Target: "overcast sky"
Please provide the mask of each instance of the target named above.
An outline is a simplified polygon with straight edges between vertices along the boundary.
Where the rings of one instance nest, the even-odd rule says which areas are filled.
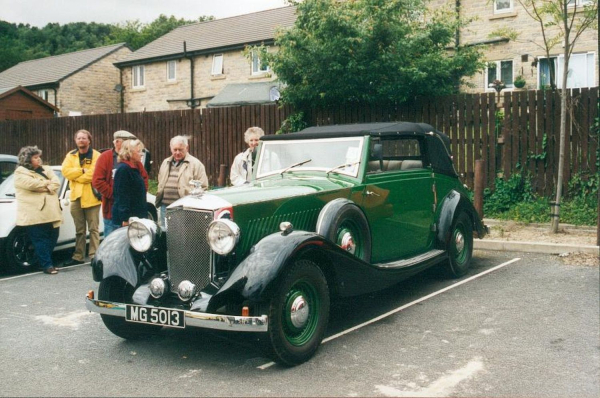
[[[27,23],[34,26],[42,27],[51,22],[57,22],[62,25],[71,22],[83,22],[116,23],[137,19],[145,23],[153,21],[161,14],[170,15],[191,20],[197,19],[200,15],[211,15],[217,18],[221,18],[286,6],[285,0],[0,0],[0,19],[12,23]]]

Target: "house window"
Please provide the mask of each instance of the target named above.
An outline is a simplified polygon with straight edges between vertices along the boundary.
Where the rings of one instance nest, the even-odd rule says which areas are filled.
[[[497,61],[489,62],[486,70],[487,72],[487,80],[486,90],[493,90],[493,83],[495,80],[499,80],[503,82],[506,88],[513,88],[513,60],[504,60],[502,61]]]
[[[38,96],[47,101],[48,101],[49,97],[49,90],[38,90],[37,93]]]
[[[582,7],[588,4],[590,4],[593,2],[590,0],[569,0],[568,5],[568,7],[575,7],[573,6],[577,5],[577,7]]]
[[[575,88],[590,87],[594,86],[594,77],[595,53],[583,53],[581,54],[572,54],[569,61],[569,68],[567,78],[567,88]],[[554,76],[554,81],[557,88],[562,88],[562,73],[564,69],[564,57],[561,55],[557,57],[545,58],[539,58],[538,71],[538,87],[542,88],[551,86],[551,70],[555,71]]]
[[[267,72],[269,72],[270,69],[268,65],[264,65],[262,64],[257,52],[253,52],[252,55],[252,74],[254,75],[258,75],[263,74]]]
[[[513,0],[494,0],[494,14],[511,12],[513,11]]]
[[[167,62],[167,81],[172,82],[176,81],[176,73],[177,65],[176,60],[172,60]]]
[[[213,56],[213,60],[211,72],[212,75],[222,75],[223,73],[223,55],[221,54],[216,54]]]
[[[132,84],[133,88],[142,88],[144,87],[145,79],[144,73],[145,73],[144,67],[145,66],[141,65],[140,66],[136,66],[132,67]]]

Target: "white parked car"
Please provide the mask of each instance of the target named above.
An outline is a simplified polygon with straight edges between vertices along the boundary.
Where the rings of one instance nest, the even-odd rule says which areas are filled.
[[[23,272],[31,269],[37,265],[33,247],[24,228],[16,226],[16,203],[14,183],[14,173],[5,179],[0,185],[0,230],[0,266],[13,272]],[[61,166],[51,166],[61,183],[58,195],[63,211],[63,223],[60,228],[59,236],[55,251],[75,247],[75,226],[70,212],[69,189],[68,181],[63,176],[61,172]],[[154,203],[155,199],[154,195],[147,194],[148,217],[157,221],[157,213]],[[101,239],[103,235],[103,221],[100,213],[100,227]]]

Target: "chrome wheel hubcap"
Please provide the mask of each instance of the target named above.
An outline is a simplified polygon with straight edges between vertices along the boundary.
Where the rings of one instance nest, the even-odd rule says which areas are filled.
[[[343,234],[340,247],[351,254],[355,254],[356,249],[356,245],[351,233],[347,232]]]
[[[306,325],[309,315],[309,307],[308,303],[302,295],[296,297],[292,303],[290,310],[290,319],[293,326],[299,329],[304,327]]]
[[[463,234],[461,232],[457,232],[455,235],[455,245],[457,252],[457,253],[461,253],[464,250],[465,246],[465,242]]]

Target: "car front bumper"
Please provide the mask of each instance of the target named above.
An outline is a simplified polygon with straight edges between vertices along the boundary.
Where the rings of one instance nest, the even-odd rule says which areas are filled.
[[[186,323],[186,327],[195,327],[207,329],[232,331],[243,332],[266,332],[268,329],[268,317],[265,315],[255,317],[237,316],[218,314],[203,313],[185,310],[184,313]],[[117,303],[86,298],[86,307],[89,311],[112,316],[126,318],[126,305],[122,303]]]

